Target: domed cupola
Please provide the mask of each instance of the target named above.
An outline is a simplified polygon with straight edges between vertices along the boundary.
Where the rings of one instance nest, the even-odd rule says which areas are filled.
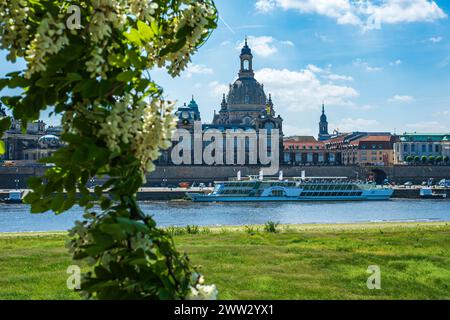
[[[248,42],[246,37],[244,46],[241,51],[241,55],[252,55],[252,53],[250,47],[248,46]]]
[[[188,107],[193,112],[195,120],[200,120],[200,114],[198,105],[194,99],[194,96],[192,96],[192,99],[189,104]]]
[[[240,65],[239,78],[230,86],[230,90],[228,94],[227,101],[228,109],[234,110],[241,109],[249,109],[261,110],[266,104],[267,99],[264,91],[264,87],[254,78],[253,63],[253,56],[246,37],[244,46],[241,51],[240,60]],[[250,108],[249,105],[253,105]]]
[[[57,136],[51,135],[43,135],[45,136],[41,136],[38,140],[39,147],[42,149],[47,149],[58,148],[60,145],[60,140]]]
[[[234,109],[237,108],[232,106],[243,105],[254,105],[265,106],[266,102],[266,96],[262,85],[253,78],[249,78],[245,79],[239,79],[231,86],[230,91],[228,95],[228,106]]]
[[[253,60],[253,56],[250,48],[248,45],[247,39],[246,37],[244,47],[242,48],[240,57],[241,65],[239,76],[240,79],[245,78],[252,78],[254,77],[253,66],[252,64]]]

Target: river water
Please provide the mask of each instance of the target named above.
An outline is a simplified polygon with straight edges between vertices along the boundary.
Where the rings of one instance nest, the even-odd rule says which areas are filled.
[[[148,214],[152,214],[159,226],[183,226],[187,225],[212,226],[263,224],[269,220],[278,221],[284,224],[337,223],[431,221],[450,221],[450,201],[442,200],[396,200],[381,202],[312,202],[244,204],[209,204],[193,203],[185,201],[161,202],[152,202],[142,203],[143,210]],[[74,221],[82,219],[82,212],[81,208],[75,208],[59,216],[49,213],[35,215],[29,213],[28,205],[14,205],[0,204],[0,232],[21,232],[66,230],[73,226]]]

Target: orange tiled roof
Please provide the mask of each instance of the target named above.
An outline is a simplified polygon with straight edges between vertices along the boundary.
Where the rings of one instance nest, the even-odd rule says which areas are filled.
[[[357,140],[367,142],[365,141],[383,142],[390,142],[392,139],[392,135],[378,135],[374,136],[368,136],[361,138]]]

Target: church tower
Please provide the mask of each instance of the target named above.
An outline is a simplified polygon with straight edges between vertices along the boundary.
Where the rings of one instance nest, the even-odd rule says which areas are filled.
[[[331,138],[331,136],[328,132],[328,124],[327,117],[325,113],[325,107],[323,103],[322,106],[322,114],[320,118],[319,127],[319,134],[318,139],[319,141],[323,141],[327,140]]]
[[[250,47],[248,46],[247,37],[245,39],[245,44],[241,51],[240,59],[241,63],[241,67],[239,73],[239,78],[252,78],[254,77],[253,66],[253,56]]]

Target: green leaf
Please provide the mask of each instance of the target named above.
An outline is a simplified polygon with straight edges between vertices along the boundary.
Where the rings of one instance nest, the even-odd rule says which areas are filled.
[[[1,155],[5,154],[6,150],[5,146],[4,141],[0,140],[0,155]]]
[[[151,22],[151,26],[153,33],[157,36],[159,36],[161,33],[162,29],[158,24],[157,20],[155,19]]]
[[[63,206],[65,199],[65,197],[63,193],[59,193],[54,196],[51,204],[51,208],[54,212],[59,213],[60,213],[60,210]]]
[[[1,79],[0,80],[0,91],[4,89],[8,84],[9,80],[4,78],[3,78]]]
[[[40,78],[39,80],[35,82],[35,85],[41,88],[47,88],[53,85],[55,81],[55,79],[53,78]]]
[[[131,81],[133,78],[137,73],[136,71],[129,71],[131,70],[123,72],[119,74],[118,74],[116,78],[118,81],[127,82]]]
[[[68,78],[66,79],[72,82],[77,81],[79,81],[83,80],[83,78],[80,74],[76,73],[68,73],[66,78]]]
[[[140,47],[141,45],[142,47],[142,41],[141,43],[140,35],[139,31],[133,28],[132,28],[129,33],[124,33],[125,37],[131,42],[136,45]]]
[[[0,134],[8,130],[11,126],[11,121],[10,117],[5,117],[0,119]]]
[[[82,96],[86,99],[88,98],[95,97],[98,95],[99,91],[99,87],[97,81],[91,79],[80,83],[84,83],[83,87],[81,91]]]
[[[27,181],[28,186],[32,189],[35,189],[41,186],[42,184],[42,179],[39,177],[30,177]]]
[[[125,230],[131,232],[135,230],[139,231],[140,232],[148,232],[148,228],[142,223],[130,219],[119,217],[118,219],[117,217],[118,224]]]
[[[154,39],[154,33],[152,28],[145,23],[139,20],[137,23],[138,29],[140,36],[141,39],[145,41],[150,41],[153,37]]]

